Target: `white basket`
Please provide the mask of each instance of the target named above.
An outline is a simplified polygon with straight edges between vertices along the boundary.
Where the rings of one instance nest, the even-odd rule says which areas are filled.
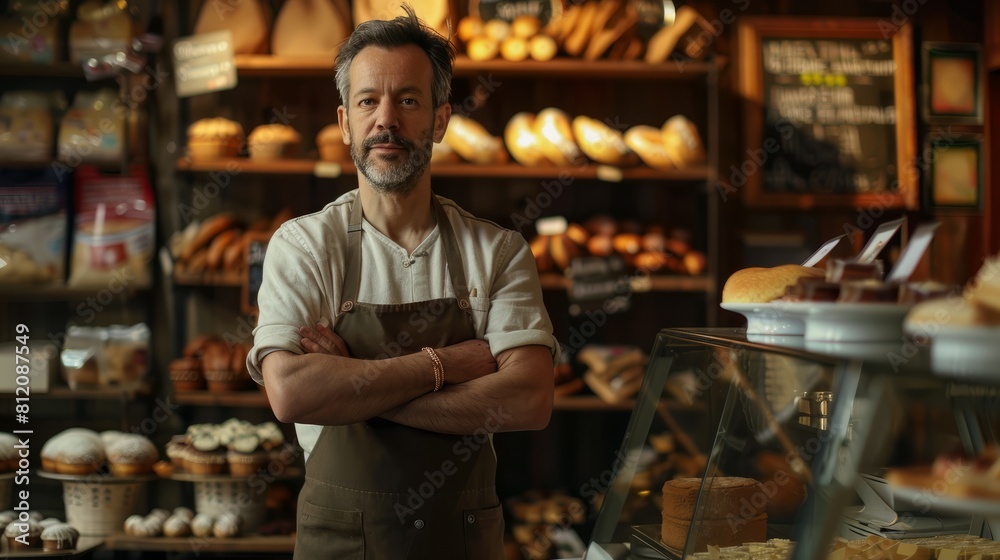
[[[209,480],[195,482],[195,508],[197,513],[203,513],[216,516],[226,513],[236,513],[241,519],[241,531],[245,533],[255,532],[264,519],[266,511],[266,488],[253,488],[248,485],[246,480]]]
[[[76,482],[64,481],[63,486],[67,522],[79,530],[81,535],[96,536],[103,536],[121,532],[126,518],[130,515],[140,513],[145,503],[145,482],[108,483],[94,482]]]

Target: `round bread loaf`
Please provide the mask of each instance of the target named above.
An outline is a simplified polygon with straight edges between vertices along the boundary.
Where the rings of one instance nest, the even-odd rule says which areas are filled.
[[[152,469],[152,465],[159,460],[159,454],[155,445],[145,436],[138,434],[123,434],[108,445],[106,451],[111,473],[117,476],[126,476],[149,473]]]
[[[674,164],[664,148],[661,129],[646,125],[637,125],[628,129],[624,135],[624,141],[627,146],[634,151],[645,164],[653,168],[667,170],[676,168]]]
[[[624,141],[621,133],[602,122],[585,116],[578,116],[572,120],[572,129],[577,143],[585,154],[591,159],[599,163],[617,166],[635,165],[637,158]]]
[[[585,163],[585,156],[575,141],[570,121],[566,113],[559,109],[550,107],[544,109],[537,114],[534,124],[534,130],[538,139],[541,151],[553,164],[560,166],[577,166]]]
[[[744,269],[736,272],[725,283],[722,296],[722,303],[764,303],[772,301],[784,295],[787,287],[796,284],[799,278],[806,277],[821,278],[825,277],[825,272],[820,269],[805,267],[798,265],[782,265],[771,268],[764,268],[756,267]]]
[[[762,490],[761,484],[755,479],[735,477],[711,477],[704,480],[705,490],[702,497],[704,503],[702,511],[703,519],[724,519],[730,515],[738,515],[748,518],[754,518],[765,512],[768,499]],[[699,490],[704,482],[702,478],[681,478],[667,481],[663,487],[663,515],[678,519],[691,520],[694,515]]]
[[[511,117],[504,130],[504,140],[507,148],[517,162],[528,167],[546,166],[551,164],[541,152],[538,138],[534,130],[535,115],[527,112],[520,112]]]

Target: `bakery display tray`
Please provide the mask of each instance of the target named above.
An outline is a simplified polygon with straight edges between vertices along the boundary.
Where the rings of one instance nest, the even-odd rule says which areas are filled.
[[[641,525],[631,526],[630,544],[633,557],[645,559],[657,559],[680,560],[683,556],[683,551],[678,551],[663,544],[660,539],[661,533],[661,525],[656,524],[654,525]]]
[[[168,478],[172,480],[190,482],[244,481],[253,478],[258,478],[268,480],[290,479],[303,477],[303,468],[294,467],[285,467],[279,472],[275,473],[265,467],[259,471],[247,476],[237,476],[229,473],[211,474],[201,474],[185,472],[174,472]]]
[[[40,478],[68,482],[86,483],[95,484],[120,484],[152,481],[161,478],[154,474],[126,476],[118,476],[112,475],[106,472],[100,472],[82,475],[53,473],[48,471],[40,470],[34,471]]]

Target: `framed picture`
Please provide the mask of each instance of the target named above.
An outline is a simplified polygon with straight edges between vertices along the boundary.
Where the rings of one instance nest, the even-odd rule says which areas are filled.
[[[927,142],[928,165],[924,175],[925,191],[925,207],[934,210],[977,211],[982,208],[983,198],[983,167],[982,140],[980,136],[970,135],[956,137],[930,136]]]
[[[979,125],[983,123],[983,97],[982,56],[980,46],[975,44],[951,43],[923,43],[923,119],[929,123],[943,123]]]
[[[739,90],[743,108],[744,138],[741,158],[720,176],[721,186],[738,190],[745,203],[750,207],[807,209],[821,207],[862,208],[918,208],[920,201],[918,174],[913,164],[916,150],[914,80],[911,32],[909,25],[885,27],[884,21],[868,18],[742,17],[738,27]]]

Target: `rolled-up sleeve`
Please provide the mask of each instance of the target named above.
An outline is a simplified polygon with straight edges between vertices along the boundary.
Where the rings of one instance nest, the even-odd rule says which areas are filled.
[[[543,302],[536,264],[528,245],[521,235],[508,230],[497,254],[496,273],[492,286],[485,338],[494,355],[513,348],[529,345],[543,345],[549,347],[555,359],[558,354],[559,347],[552,333],[553,327]]]
[[[295,226],[287,222],[272,237],[268,244],[263,265],[263,278],[258,294],[259,318],[254,332],[254,345],[247,357],[247,366],[251,376],[257,383],[263,384],[260,362],[266,354],[276,350],[285,350],[298,354],[303,354],[298,331],[301,326],[314,324],[321,315],[322,304],[321,281],[315,256],[311,255],[291,228]]]

